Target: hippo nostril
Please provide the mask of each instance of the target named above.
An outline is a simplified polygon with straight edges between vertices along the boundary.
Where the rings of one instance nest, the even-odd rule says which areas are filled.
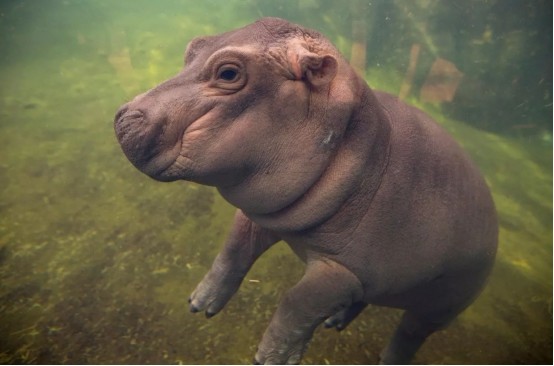
[[[115,116],[114,123],[118,124],[122,123],[124,120],[129,122],[134,120],[135,121],[143,120],[145,116],[144,112],[140,110],[129,110],[129,108],[127,105],[123,105],[118,111]]]
[[[122,106],[121,106],[117,112],[114,119],[116,122],[119,121],[122,116],[126,113],[128,109],[128,105],[126,104]]]
[[[143,111],[139,110],[127,110],[121,118],[123,118],[127,121],[138,122],[143,121],[145,118],[145,114]]]

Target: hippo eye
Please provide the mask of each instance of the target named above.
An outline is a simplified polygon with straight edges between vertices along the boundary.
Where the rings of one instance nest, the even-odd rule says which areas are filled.
[[[231,94],[239,91],[246,85],[247,75],[245,68],[241,64],[233,63],[225,63],[214,69],[216,71],[210,84],[215,93]]]
[[[239,76],[239,71],[235,68],[237,67],[229,66],[225,66],[219,69],[217,76],[217,79],[229,82],[233,82],[237,80]]]

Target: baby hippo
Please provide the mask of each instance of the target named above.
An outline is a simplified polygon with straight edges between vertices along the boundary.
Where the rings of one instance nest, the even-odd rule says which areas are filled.
[[[330,42],[319,33],[277,18],[264,18],[241,29],[215,36],[196,38],[186,47],[185,66],[180,73],[121,107],[115,118],[115,132],[125,155],[139,170],[159,181],[185,180],[216,187],[224,198],[237,208],[232,231],[210,270],[189,298],[191,312],[204,311],[209,318],[220,311],[235,293],[255,260],[277,241],[284,240],[307,265],[303,278],[285,293],[257,349],[254,362],[262,364],[298,364],[317,325],[343,329],[369,304],[405,309],[404,315],[389,343],[380,356],[381,363],[408,364],[428,336],[447,325],[478,296],[493,266],[497,244],[497,218],[489,190],[479,171],[453,139],[425,114],[390,95],[371,90]]]

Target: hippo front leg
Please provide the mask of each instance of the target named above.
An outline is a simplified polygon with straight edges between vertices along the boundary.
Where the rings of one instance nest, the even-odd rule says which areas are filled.
[[[211,317],[220,311],[226,304],[238,289],[243,279],[257,258],[280,239],[270,232],[261,228],[246,217],[241,211],[237,210],[232,230],[223,248],[214,261],[211,268],[193,292],[189,299],[190,309],[193,313],[205,310],[206,317]]]
[[[338,263],[324,259],[320,259],[312,261],[308,261],[307,270],[300,282],[287,292],[281,301],[262,339],[255,357],[255,362],[261,364],[295,364],[299,363],[310,339],[317,326],[330,316],[350,307],[362,299],[363,293],[361,284],[354,274]]]

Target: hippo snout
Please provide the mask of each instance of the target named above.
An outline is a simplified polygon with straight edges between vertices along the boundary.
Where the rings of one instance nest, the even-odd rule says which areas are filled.
[[[173,163],[174,159],[165,155],[160,147],[160,139],[163,133],[164,127],[164,120],[152,120],[145,111],[137,109],[131,109],[127,103],[118,110],[114,119],[114,127],[117,138],[123,151],[126,156],[134,166],[148,175],[153,178],[161,180],[160,176],[167,167]]]
[[[114,119],[114,128],[117,139],[124,153],[131,163],[138,169],[152,178],[161,181],[173,181],[182,178],[179,164],[175,165],[180,155],[182,143],[182,137],[188,124],[182,123],[164,108],[165,104],[156,105],[157,100],[140,96],[121,106],[116,113]]]

